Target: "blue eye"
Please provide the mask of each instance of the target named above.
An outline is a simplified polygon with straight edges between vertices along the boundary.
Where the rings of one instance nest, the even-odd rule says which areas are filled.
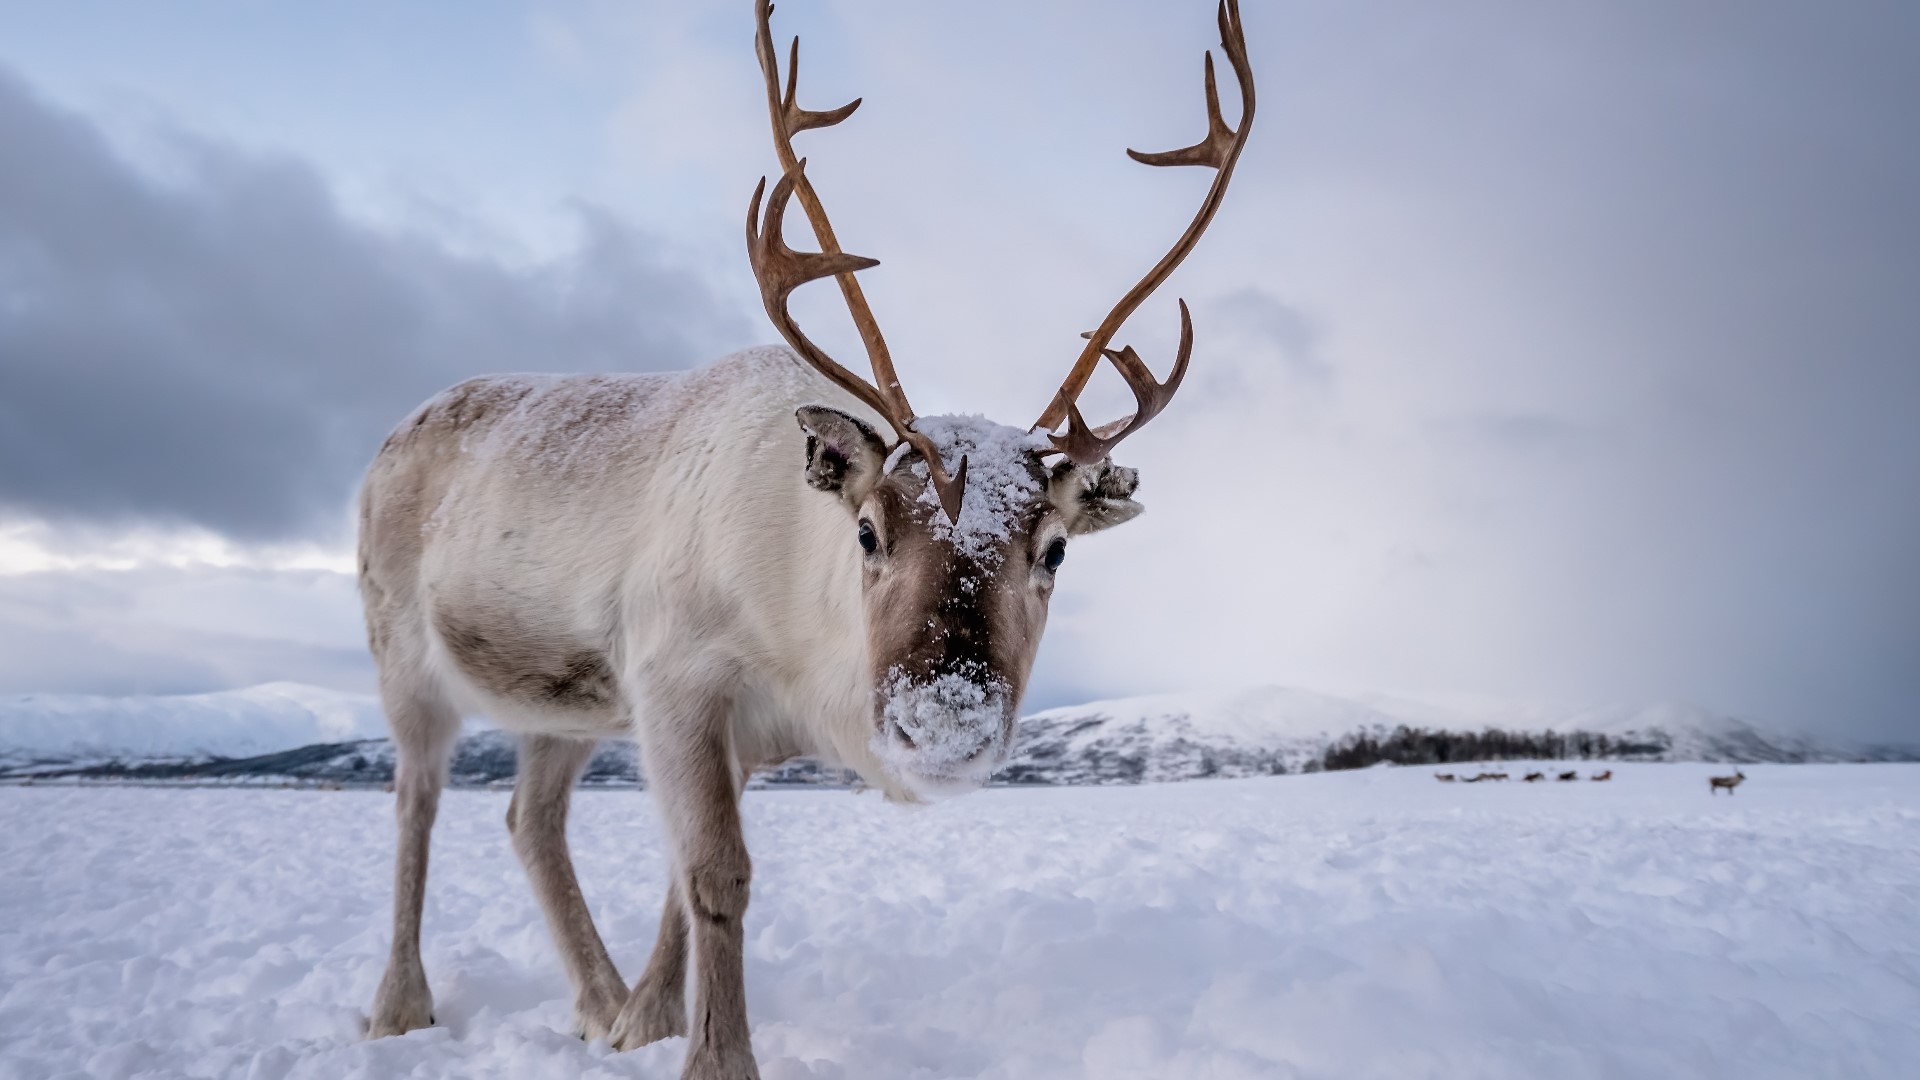
[[[870,522],[863,520],[859,524],[858,538],[860,546],[865,553],[871,555],[877,550],[878,542],[876,532]]]
[[[1064,538],[1056,538],[1049,545],[1043,557],[1043,564],[1049,572],[1057,571],[1064,560],[1066,552],[1066,542]]]

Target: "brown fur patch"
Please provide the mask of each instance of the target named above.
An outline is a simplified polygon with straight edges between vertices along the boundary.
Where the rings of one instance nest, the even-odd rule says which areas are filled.
[[[617,693],[615,677],[602,650],[543,639],[523,631],[509,620],[489,620],[484,631],[478,623],[466,621],[440,608],[433,615],[434,627],[459,669],[479,686],[501,697],[558,708],[601,709],[613,703]]]

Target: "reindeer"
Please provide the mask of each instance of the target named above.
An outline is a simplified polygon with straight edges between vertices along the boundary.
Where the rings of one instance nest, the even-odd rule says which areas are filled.
[[[1718,790],[1724,789],[1728,791],[1729,795],[1733,795],[1735,790],[1745,779],[1744,773],[1736,769],[1736,773],[1731,776],[1710,777],[1710,795],[1717,794]]]
[[[1435,779],[1441,782],[1455,782],[1456,778],[1454,774],[1450,773],[1435,773]],[[1468,782],[1472,782],[1470,779]]]
[[[1030,430],[914,412],[854,273],[876,262],[843,252],[791,140],[798,132],[842,123],[860,102],[818,113],[795,105],[796,39],[782,93],[767,0],[758,0],[756,43],[782,175],[754,189],[745,237],[766,313],[789,347],[749,350],[688,374],[479,377],[440,393],[399,424],[370,466],[360,501],[359,583],[396,754],[397,845],[392,953],[372,1005],[368,1036],[394,1035],[435,1022],[418,944],[431,830],[462,713],[483,713],[524,740],[507,825],[575,991],[575,1032],[622,1050],[691,1032],[683,1080],[755,1077],[744,994],[742,922],[752,876],[737,803],[750,771],[804,754],[844,764],[896,801],[918,801],[977,789],[1003,760],[1069,542],[1139,515],[1136,471],[1113,464],[1110,451],[1163,411],[1187,374],[1193,325],[1182,300],[1180,345],[1165,383],[1115,334],[1194,248],[1218,209],[1251,129],[1256,97],[1236,0],[1223,0],[1217,18],[1243,106],[1237,130],[1222,120],[1210,54],[1206,65],[1207,136],[1191,148],[1131,156],[1148,166],[1200,165],[1214,170],[1203,204],[1174,246],[1092,331],[1058,391]],[[571,788],[602,737],[636,741],[663,826],[671,870],[658,937],[643,973],[629,990],[595,930],[564,836]],[[791,319],[787,299],[801,283],[835,277],[870,358],[871,383],[830,358]],[[1075,403],[1103,357],[1116,368],[1138,401],[1131,417],[1093,427]],[[822,250],[797,252],[783,239],[785,212],[797,197]],[[690,950],[695,988],[691,1018],[684,1002]]]
[[[1527,773],[1523,778],[1524,782],[1531,783],[1540,781],[1545,779],[1545,773],[1536,771]]]
[[[1609,781],[1612,777],[1612,771],[1609,769],[1593,775],[1588,778],[1594,782],[1602,782]]]
[[[1570,770],[1558,773],[1557,777],[1557,782],[1566,782],[1578,780],[1578,770]]]

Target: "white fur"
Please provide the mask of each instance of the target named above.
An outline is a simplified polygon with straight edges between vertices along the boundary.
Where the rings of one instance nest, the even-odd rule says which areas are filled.
[[[570,443],[509,416],[461,439],[458,466],[427,523],[419,569],[419,597],[513,582],[515,610],[565,621],[552,632],[588,642],[610,638],[608,653],[624,687],[728,681],[736,686],[732,732],[736,756],[751,764],[810,754],[855,769],[867,783],[902,798],[908,794],[872,751],[873,699],[862,606],[859,556],[844,507],[802,482],[805,438],[792,416],[795,402],[822,401],[881,425],[879,418],[778,346],[742,351],[700,371],[670,376],[508,376],[534,388],[521,408],[613,379],[632,383],[635,405],[620,425],[592,430]],[[425,663],[430,678],[470,711],[482,711],[513,731],[578,736],[632,736],[630,707],[584,717],[578,710],[542,712],[490,694],[463,675],[424,616]],[[503,526],[517,532],[512,546],[498,542]],[[369,497],[381,483],[377,464]]]

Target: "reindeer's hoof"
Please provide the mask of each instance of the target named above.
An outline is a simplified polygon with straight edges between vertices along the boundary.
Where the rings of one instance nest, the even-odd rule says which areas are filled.
[[[620,1051],[635,1049],[667,1038],[687,1035],[688,1028],[683,996],[655,992],[643,982],[634,991],[626,1002],[613,1026],[610,1040],[614,1049]]]
[[[611,983],[580,995],[576,1001],[573,1030],[576,1035],[584,1040],[609,1039],[613,1034],[627,997],[625,985],[615,977]]]
[[[370,1015],[367,1033],[369,1039],[381,1038],[431,1026],[436,1022],[433,1010],[432,997],[423,974],[417,970],[411,973],[397,974],[390,971],[380,986]]]

